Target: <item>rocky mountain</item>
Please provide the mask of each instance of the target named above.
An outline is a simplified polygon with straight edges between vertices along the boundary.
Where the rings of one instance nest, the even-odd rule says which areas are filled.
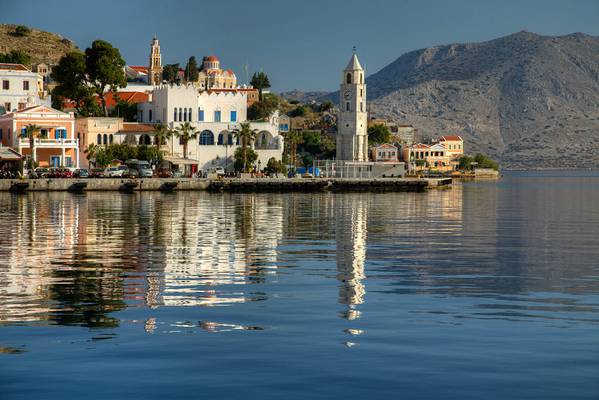
[[[483,43],[455,44],[428,48],[407,53],[366,80],[371,114],[376,117],[385,117],[417,126],[421,137],[433,137],[448,133],[462,135],[466,141],[467,151],[486,153],[501,160],[506,167],[599,167],[599,38],[578,33],[557,37],[543,36],[524,31]]]
[[[0,24],[0,53],[7,53],[13,50],[24,50],[31,56],[32,64],[44,63],[49,64],[56,64],[63,55],[70,51],[76,49],[74,42],[57,34],[33,29],[25,36],[16,36],[14,33],[17,25],[4,24]]]
[[[312,101],[316,101],[329,93],[322,91],[308,91],[306,92],[295,89],[295,90],[280,93],[281,97],[288,101],[296,101],[304,103],[308,103]]]

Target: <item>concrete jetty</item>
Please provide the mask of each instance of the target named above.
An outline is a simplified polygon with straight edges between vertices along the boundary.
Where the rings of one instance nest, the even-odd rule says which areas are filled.
[[[19,193],[42,191],[68,191],[75,192],[98,191],[121,191],[125,192],[144,191],[161,191],[165,192],[180,191],[243,192],[309,192],[322,191],[343,192],[374,191],[378,192],[397,191],[421,192],[427,189],[448,186],[452,182],[451,178],[389,178],[367,179],[335,178],[281,178],[220,179],[165,178],[137,179],[113,178],[91,179],[58,179],[10,179],[0,180],[0,191]]]

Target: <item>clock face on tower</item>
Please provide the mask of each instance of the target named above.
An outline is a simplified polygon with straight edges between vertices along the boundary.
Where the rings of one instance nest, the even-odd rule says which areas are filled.
[[[351,98],[351,92],[350,90],[346,90],[344,93],[344,99],[346,100],[350,100]]]

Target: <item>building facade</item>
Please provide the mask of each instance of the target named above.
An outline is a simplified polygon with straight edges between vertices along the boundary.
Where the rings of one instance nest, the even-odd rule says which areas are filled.
[[[371,160],[377,162],[397,162],[399,153],[398,148],[392,144],[384,143],[371,149]]]
[[[184,146],[177,138],[171,138],[166,149],[171,158],[176,158],[198,170],[207,170],[219,166],[233,168],[233,155],[239,144],[233,133],[234,129],[239,128],[239,123],[247,121],[247,100],[245,91],[217,91],[202,90],[193,84],[185,85],[160,85],[152,93],[150,102],[138,104],[138,121],[147,124],[163,123],[172,130],[189,121],[199,135],[187,144],[187,155],[183,154]],[[264,167],[271,157],[281,161],[283,150],[283,138],[279,133],[279,116],[276,112],[266,122],[251,122],[251,129],[257,130],[256,141],[252,145],[258,156],[257,165]]]
[[[340,87],[340,97],[339,112],[337,124],[337,141],[336,139],[337,151],[336,156],[337,160],[342,160],[363,162],[368,160],[367,112],[366,107],[366,85],[364,82],[364,70],[360,64],[355,51],[343,73],[342,80]]]
[[[435,143],[431,145],[420,143],[410,146],[405,146],[402,151],[403,160],[409,165],[410,170],[415,171],[419,171],[432,170],[440,172],[449,172],[455,170],[455,166],[453,162],[453,158],[449,155],[445,146],[439,143]]]
[[[237,88],[237,78],[235,74],[231,69],[225,70],[221,69],[220,65],[220,61],[216,56],[212,55],[203,58],[202,65],[199,72],[198,83],[201,90],[220,89],[233,89]]]
[[[0,137],[3,145],[10,147],[26,157],[31,157],[41,167],[79,167],[79,148],[78,141],[75,135],[75,121],[73,113],[66,113],[56,110],[44,105],[39,105],[26,108],[0,116]],[[37,125],[40,129],[34,141],[32,151],[30,138],[26,134],[27,125]]]
[[[43,77],[39,74],[31,71],[21,64],[6,64],[4,63],[0,65],[0,114],[4,113],[8,113],[36,105],[50,105],[50,100],[43,86]]]

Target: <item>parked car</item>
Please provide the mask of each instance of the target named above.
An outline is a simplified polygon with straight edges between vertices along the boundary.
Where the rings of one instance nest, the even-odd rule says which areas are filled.
[[[153,170],[151,168],[147,168],[142,166],[142,167],[139,168],[139,176],[143,178],[152,178],[154,174]]]
[[[160,178],[172,178],[173,176],[172,172],[170,170],[166,169],[159,169],[157,173],[157,176]]]
[[[139,178],[139,173],[137,169],[129,168],[123,172],[122,177],[129,178]]]
[[[93,178],[102,178],[105,176],[104,171],[104,169],[100,168],[92,168],[90,172],[90,177]]]
[[[74,173],[73,172],[71,169],[67,168],[59,168],[57,172],[59,178],[73,178]]]
[[[88,178],[90,177],[90,173],[87,169],[79,168],[81,169],[76,169],[73,175],[76,178]]]
[[[47,168],[43,168],[39,167],[40,168],[35,168],[34,170],[30,172],[30,176],[33,178],[46,178],[50,172],[51,171]]]
[[[106,168],[104,171],[104,176],[107,177],[122,177],[124,173],[128,170],[128,166],[120,165],[122,166],[110,167]]]
[[[216,174],[220,177],[224,177],[225,175],[225,169],[222,167],[217,167],[212,171],[211,172]]]

